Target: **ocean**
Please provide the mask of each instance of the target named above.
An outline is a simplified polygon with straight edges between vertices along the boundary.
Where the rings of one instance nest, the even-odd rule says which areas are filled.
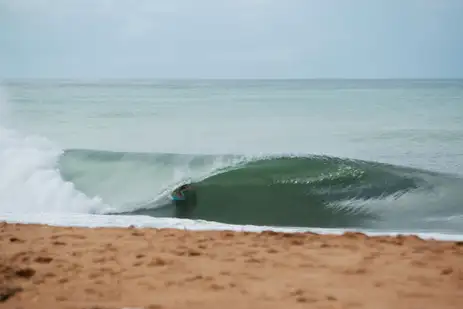
[[[104,80],[86,81],[64,80],[11,80],[0,83],[0,221],[86,226],[141,226],[201,229],[275,230],[333,232],[356,230],[372,233],[415,233],[437,237],[463,238],[463,80]],[[185,182],[193,184],[197,191],[197,208],[181,218],[168,196],[173,189]]]

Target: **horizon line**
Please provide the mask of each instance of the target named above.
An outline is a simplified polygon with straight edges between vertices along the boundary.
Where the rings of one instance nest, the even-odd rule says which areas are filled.
[[[256,77],[247,77],[243,78],[229,77],[153,77],[75,77],[0,77],[0,82],[29,81],[93,81],[91,82],[100,81],[454,81],[463,80],[463,77],[373,77],[369,78],[341,77],[323,77],[319,78],[315,77],[300,78],[296,77],[292,78]]]

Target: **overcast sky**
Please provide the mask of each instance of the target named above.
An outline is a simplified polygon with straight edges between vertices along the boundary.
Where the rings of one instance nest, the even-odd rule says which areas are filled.
[[[463,0],[0,0],[0,78],[109,78],[113,77],[122,78],[448,78],[463,77]]]

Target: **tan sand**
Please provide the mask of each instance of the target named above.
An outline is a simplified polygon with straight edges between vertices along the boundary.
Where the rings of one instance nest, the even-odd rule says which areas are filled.
[[[270,232],[256,233],[219,231],[197,232],[167,229],[103,228],[98,229],[0,223],[0,308],[163,308],[280,308],[372,308],[377,309],[406,308],[429,309],[463,308],[463,242],[424,241],[416,237],[368,237],[362,234],[347,233],[343,235],[291,234]]]

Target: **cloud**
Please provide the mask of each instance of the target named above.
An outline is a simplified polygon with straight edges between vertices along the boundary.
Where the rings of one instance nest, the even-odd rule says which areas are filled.
[[[339,0],[318,1],[314,0],[177,0],[163,1],[141,0],[0,0],[0,44],[5,47],[0,52],[0,66],[6,68],[1,74],[8,76],[89,76],[198,77],[385,77],[454,76],[463,73],[463,65],[458,54],[462,50],[463,42],[461,31],[463,25],[462,0],[411,0],[407,1]]]

